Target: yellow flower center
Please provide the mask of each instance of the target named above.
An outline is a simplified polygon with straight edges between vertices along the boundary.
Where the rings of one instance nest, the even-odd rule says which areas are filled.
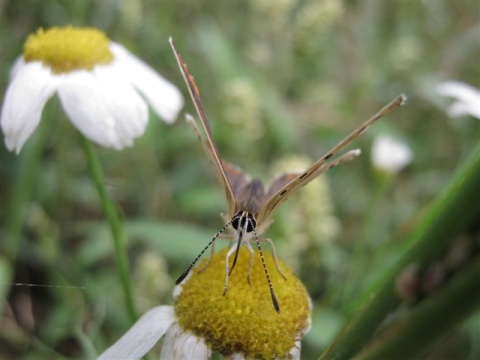
[[[237,264],[230,277],[227,294],[223,296],[225,273],[225,259],[227,248],[213,255],[210,264],[202,271],[194,270],[192,275],[183,286],[183,290],[175,303],[175,310],[180,326],[186,331],[191,331],[198,336],[204,338],[214,351],[227,355],[238,352],[253,358],[270,359],[276,357],[286,357],[295,344],[295,340],[303,337],[305,330],[309,327],[311,313],[309,295],[300,280],[280,261],[280,267],[288,280],[283,279],[276,269],[272,256],[268,253],[264,253],[265,259],[280,308],[279,314],[273,306],[269,288],[259,254],[255,252],[250,284],[247,280],[250,253],[243,246],[240,251]],[[201,264],[197,269],[203,269]]]
[[[39,29],[36,33],[29,36],[24,46],[24,50],[23,54],[25,61],[40,61],[51,68],[54,73],[65,73],[81,69],[91,70],[95,65],[102,64],[107,64],[113,61],[113,55],[109,48],[110,41],[106,35],[97,29],[91,28],[77,28],[69,26],[67,27],[54,27],[47,30]]]

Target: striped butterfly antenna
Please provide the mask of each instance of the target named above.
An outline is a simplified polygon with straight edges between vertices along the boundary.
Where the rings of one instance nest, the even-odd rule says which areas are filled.
[[[209,242],[186,269],[179,277],[176,281],[175,284],[177,285],[181,283],[186,277],[201,257],[205,252],[216,240],[231,224],[233,220],[233,219],[226,223],[223,227]]]

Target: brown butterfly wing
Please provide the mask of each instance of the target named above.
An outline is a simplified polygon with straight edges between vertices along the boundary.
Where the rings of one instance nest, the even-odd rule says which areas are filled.
[[[238,210],[247,211],[256,216],[258,213],[266,198],[265,188],[259,179],[254,179],[242,172],[242,170],[230,164],[224,162],[223,165],[233,191],[237,204]]]
[[[400,95],[385,106],[373,116],[352,132],[313,164],[309,168],[281,187],[272,195],[265,202],[261,208],[257,217],[257,225],[268,219],[272,212],[292,194],[297,190],[310,182],[316,177],[330,168],[336,165],[328,166],[327,161],[333,156],[343,149],[371,125],[383,116],[387,114],[398,106],[402,105],[406,102],[406,98],[404,95]]]
[[[216,169],[221,184],[224,189],[229,209],[229,214],[232,215],[236,212],[236,201],[227,177],[223,168],[222,162],[210,128],[209,122],[204,109],[200,94],[194,79],[190,74],[186,65],[176,48],[172,38],[169,39],[169,40],[181,72],[183,76],[189,92],[206,135],[206,141],[202,140],[203,146],[211,162]],[[192,123],[195,124],[194,120]]]
[[[289,183],[300,175],[299,173],[287,173],[277,177],[273,180],[271,182],[268,188],[267,194],[267,199],[268,199]]]
[[[239,168],[227,162],[223,161],[222,164],[229,183],[235,198],[238,199],[242,190],[252,179]]]

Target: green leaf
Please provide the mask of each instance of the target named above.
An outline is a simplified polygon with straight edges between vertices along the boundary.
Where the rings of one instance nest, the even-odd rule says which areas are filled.
[[[416,264],[423,269],[440,257],[452,242],[457,234],[467,226],[475,224],[480,213],[480,143],[474,150],[472,154],[458,170],[449,185],[433,204],[417,230],[412,236],[412,246],[405,255],[389,273],[384,282],[372,295],[371,300],[367,302],[355,317],[348,324],[333,343],[321,356],[320,360],[335,359],[349,359],[357,353],[372,337],[380,325],[393,310],[399,305],[401,300],[395,292],[394,286],[397,275],[410,264]]]

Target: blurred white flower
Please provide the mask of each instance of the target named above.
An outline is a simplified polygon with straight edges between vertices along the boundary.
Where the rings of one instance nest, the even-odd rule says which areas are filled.
[[[412,159],[412,152],[409,146],[405,143],[388,135],[379,135],[374,141],[372,147],[371,158],[373,165],[377,168],[390,173],[395,173],[399,171],[410,163]]]
[[[468,84],[457,81],[446,81],[437,86],[437,92],[441,95],[454,98],[456,100],[448,108],[448,114],[453,117],[457,117],[465,115],[470,115],[480,120],[480,90]]]
[[[142,61],[130,53],[120,44],[110,41],[105,34],[94,28],[63,27],[45,30],[41,29],[27,38],[22,56],[18,58],[11,72],[11,80],[5,95],[0,120],[0,124],[5,136],[6,147],[19,153],[24,144],[39,124],[43,108],[48,99],[57,93],[64,109],[74,126],[89,139],[103,146],[113,148],[118,150],[132,145],[135,138],[142,135],[146,127],[148,119],[148,109],[145,99],[157,114],[169,123],[174,121],[183,104],[183,98],[178,89]]]

